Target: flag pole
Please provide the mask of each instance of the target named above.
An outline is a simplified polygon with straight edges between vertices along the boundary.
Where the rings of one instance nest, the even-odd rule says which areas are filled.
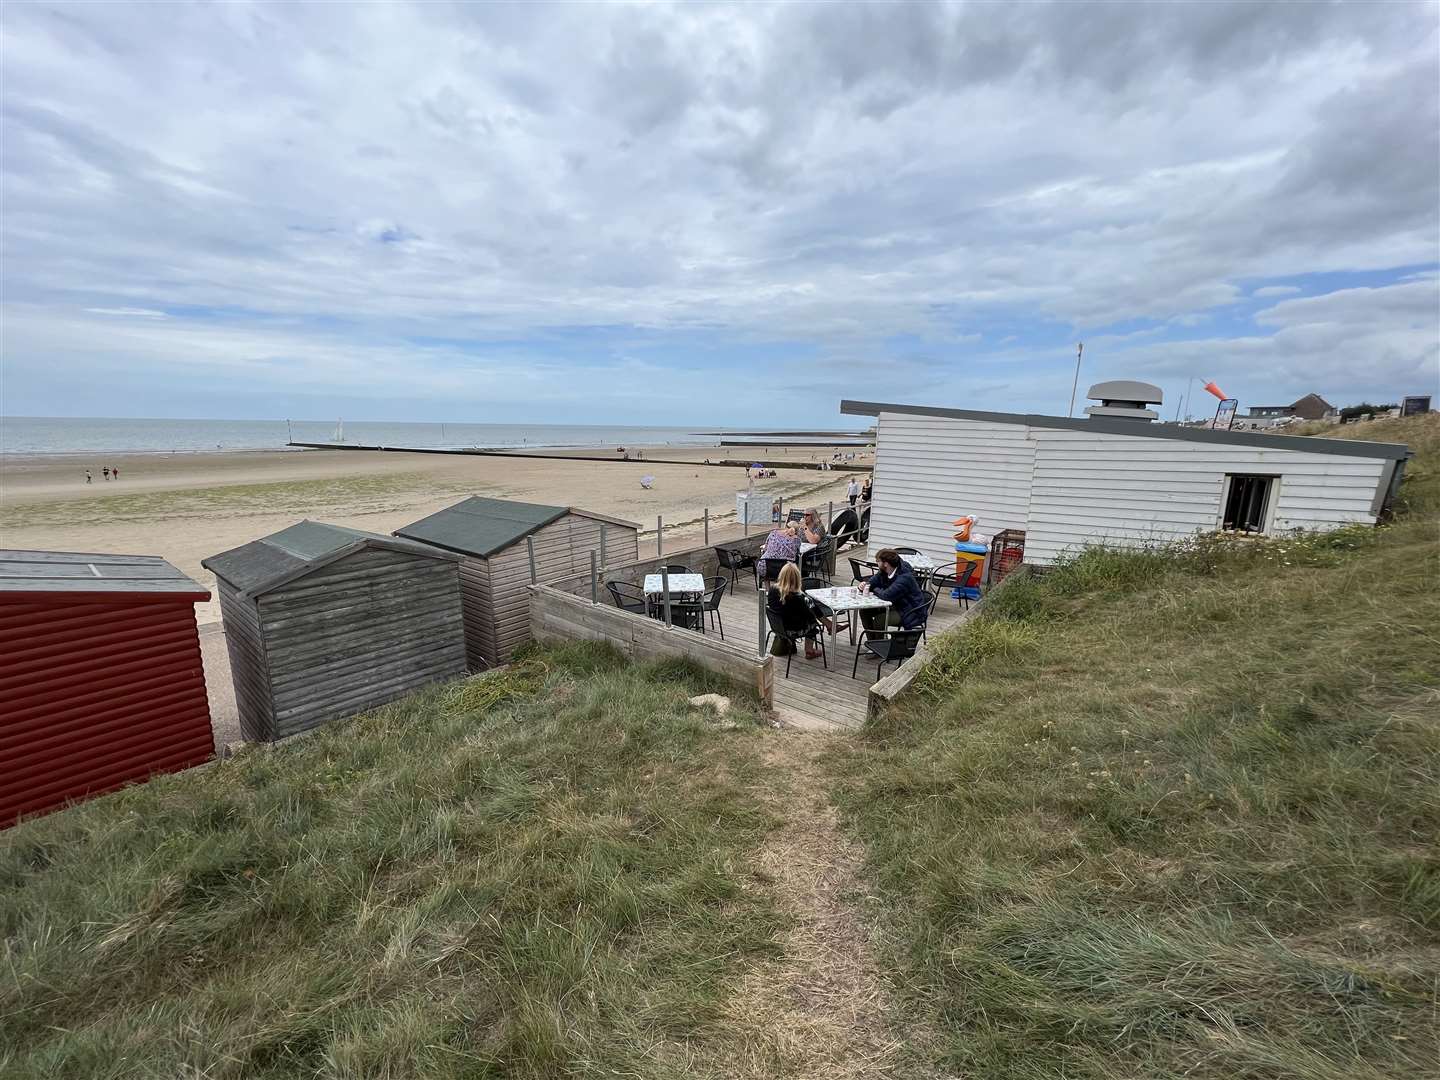
[[[1078,379],[1081,363],[1081,357],[1083,353],[1083,342],[1079,342],[1077,348],[1077,356],[1069,408],[1067,415],[1073,417],[1073,413],[1076,394],[1078,386]]]

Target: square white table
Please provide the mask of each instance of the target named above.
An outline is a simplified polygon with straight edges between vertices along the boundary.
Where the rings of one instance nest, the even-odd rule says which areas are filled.
[[[672,574],[668,576],[671,597],[681,594],[705,593],[705,581],[702,574]],[[644,579],[643,591],[648,595],[663,595],[664,588],[661,574],[647,574]]]
[[[891,607],[891,602],[875,596],[869,592],[863,593],[856,586],[842,586],[807,590],[806,595],[824,605],[837,615],[843,611],[859,611],[869,609],[885,609]],[[833,653],[837,640],[837,630],[832,619],[830,648]],[[855,631],[854,615],[850,621],[852,639]]]

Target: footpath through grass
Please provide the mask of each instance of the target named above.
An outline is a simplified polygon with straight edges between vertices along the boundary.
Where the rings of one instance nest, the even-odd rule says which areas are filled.
[[[972,1078],[1301,1077],[1330,1080],[1440,1076],[1440,416],[1345,432],[1415,448],[1397,524],[1296,541],[1204,542],[1183,553],[1087,553],[1043,578],[1016,579],[986,602],[986,614],[943,644],[918,698],[832,759],[842,804],[894,913],[892,960],[910,1016],[942,1030],[947,1043],[935,1067]]]
[[[773,821],[754,792],[762,777],[755,706],[739,701],[725,728],[687,708],[686,695],[721,688],[700,670],[676,663],[628,667],[612,652],[579,646],[539,654],[504,674],[449,685],[273,749],[255,749],[218,766],[163,779],[16,827],[0,836],[0,1076],[145,1078],[682,1076],[685,1042],[711,1037],[739,971],[769,953],[784,920],[745,867]]]

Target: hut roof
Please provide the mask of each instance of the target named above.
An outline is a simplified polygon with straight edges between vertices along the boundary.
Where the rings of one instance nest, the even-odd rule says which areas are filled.
[[[103,594],[107,597],[120,598],[203,601],[211,597],[207,590],[160,557],[144,555],[124,555],[0,549],[0,598],[30,600],[46,594],[64,594],[68,596]]]
[[[421,544],[373,533],[306,519],[283,530],[203,560],[202,565],[249,596],[260,595],[363,548],[395,550],[432,558],[455,558],[449,554]]]
[[[509,547],[566,514],[572,513],[639,530],[638,524],[566,506],[556,506],[473,496],[458,503],[396,530],[394,534],[465,555],[487,558]]]

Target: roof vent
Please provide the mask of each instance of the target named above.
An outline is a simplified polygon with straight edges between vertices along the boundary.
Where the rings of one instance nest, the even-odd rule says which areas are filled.
[[[1099,405],[1088,406],[1085,411],[1088,417],[1097,417],[1130,419],[1149,422],[1158,418],[1158,412],[1145,406],[1152,403],[1158,405],[1164,401],[1162,391],[1156,386],[1142,382],[1126,380],[1115,380],[1093,384],[1086,395],[1091,399],[1100,401]]]

